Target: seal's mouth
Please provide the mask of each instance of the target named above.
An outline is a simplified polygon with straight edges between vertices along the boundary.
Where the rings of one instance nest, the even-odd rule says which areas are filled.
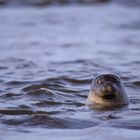
[[[108,100],[112,100],[116,98],[116,95],[113,93],[107,93],[109,94],[105,94],[101,97],[104,99]]]

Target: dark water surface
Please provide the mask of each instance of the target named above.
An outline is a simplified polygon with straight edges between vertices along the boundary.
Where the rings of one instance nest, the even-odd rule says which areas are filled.
[[[140,67],[140,17],[140,8],[125,7],[117,4],[103,4],[94,6],[74,6],[38,8],[11,8],[9,7],[0,9],[0,98],[0,140],[20,140],[25,139],[43,140],[47,139],[52,140],[60,139],[69,140],[85,140],[90,139],[103,140],[105,139],[110,140],[127,139],[140,140]],[[107,111],[98,111],[89,109],[85,104],[86,99],[89,91],[92,79],[97,75],[104,73],[114,73],[119,75],[124,85],[130,100],[130,105],[126,108]]]

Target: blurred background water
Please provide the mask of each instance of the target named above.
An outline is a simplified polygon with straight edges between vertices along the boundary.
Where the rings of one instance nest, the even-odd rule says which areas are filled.
[[[129,6],[127,5],[131,6],[135,6],[136,7],[140,5],[140,0],[122,0],[124,1],[120,0],[0,0],[0,4],[3,5],[7,5],[5,6],[10,5],[11,7],[11,5],[15,6],[19,5],[17,6],[42,6],[57,5],[70,4],[68,5],[73,4],[75,5],[76,4],[80,5],[78,4],[85,4],[83,5],[87,4],[92,5],[90,4],[95,4],[99,3],[98,4],[107,2],[123,4]]]
[[[47,139],[52,140],[61,139],[68,140],[81,140],[94,139],[98,140],[127,139],[139,140],[140,136],[139,132],[140,128],[140,63],[140,9],[140,0],[60,0],[0,0],[0,90],[0,140],[19,140],[25,139],[43,140]],[[130,105],[126,108],[107,111],[102,111],[92,110],[85,106],[85,103],[90,87],[93,78],[99,74],[112,73],[119,75],[124,85],[130,100]]]

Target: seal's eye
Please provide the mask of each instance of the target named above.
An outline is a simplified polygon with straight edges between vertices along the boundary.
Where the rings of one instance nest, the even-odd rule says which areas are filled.
[[[111,81],[114,83],[117,83],[119,81],[114,77],[112,79],[111,77]]]
[[[102,79],[98,79],[100,80],[97,80],[98,85],[99,84],[103,84],[104,80]]]

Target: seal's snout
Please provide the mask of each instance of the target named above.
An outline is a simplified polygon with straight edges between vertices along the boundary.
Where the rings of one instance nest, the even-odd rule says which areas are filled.
[[[114,89],[112,85],[110,84],[107,84],[103,85],[103,87],[104,91],[108,93],[109,91],[109,93],[114,91]]]
[[[102,89],[102,92],[99,93],[102,93],[101,96],[103,99],[108,100],[112,100],[116,98],[115,92],[115,88],[110,84],[105,84]]]

